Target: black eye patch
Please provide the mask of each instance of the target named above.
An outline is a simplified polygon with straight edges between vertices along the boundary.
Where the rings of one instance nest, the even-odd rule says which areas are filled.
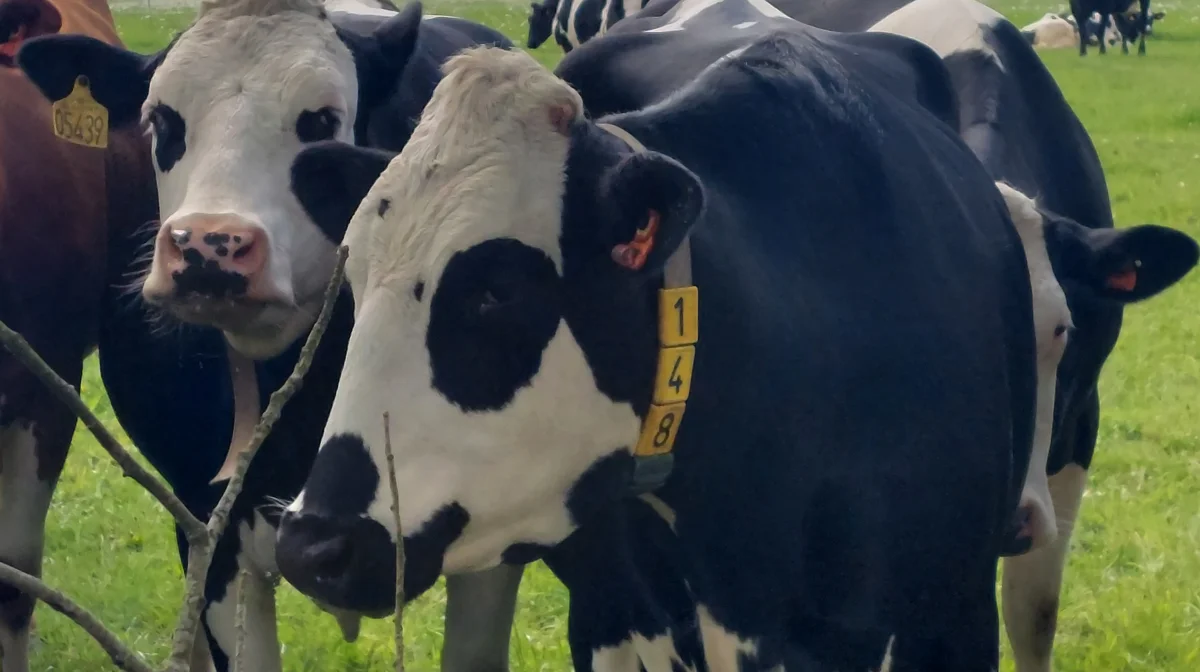
[[[154,106],[147,115],[155,140],[155,160],[161,172],[168,172],[182,158],[186,151],[186,125],[181,115],[171,107],[161,103]]]
[[[540,367],[541,355],[557,329],[561,315],[559,275],[551,259],[541,250],[507,238],[489,240],[454,255],[447,264],[430,304],[431,315],[425,343],[430,354],[434,386],[445,398],[468,411],[499,410],[509,403],[520,388],[528,385]]]
[[[300,113],[296,121],[296,135],[301,142],[310,143],[333,139],[339,130],[341,121],[334,109],[330,107],[325,107],[315,111],[306,110]]]

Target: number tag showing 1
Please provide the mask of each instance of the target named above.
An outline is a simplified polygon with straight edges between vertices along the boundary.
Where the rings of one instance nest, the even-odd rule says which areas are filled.
[[[81,76],[76,79],[74,89],[64,98],[52,103],[53,127],[54,135],[71,143],[96,148],[106,148],[108,144],[108,110],[96,101],[92,95],[87,77]]]
[[[660,347],[652,401],[647,413],[635,452],[638,456],[650,456],[668,453],[672,450],[686,407],[686,401],[689,397],[695,358],[695,344],[698,340],[698,289],[694,286],[660,290],[659,299],[659,339]]]

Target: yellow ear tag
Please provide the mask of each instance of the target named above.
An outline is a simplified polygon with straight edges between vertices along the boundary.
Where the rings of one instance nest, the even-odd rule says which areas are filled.
[[[73,143],[94,148],[106,148],[108,144],[108,111],[93,98],[87,77],[81,76],[76,79],[74,89],[64,98],[52,103],[53,129],[56,136]]]

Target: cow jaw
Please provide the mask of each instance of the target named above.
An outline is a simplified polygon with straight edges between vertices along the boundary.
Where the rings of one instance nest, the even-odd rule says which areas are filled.
[[[310,219],[290,189],[290,165],[307,142],[329,139],[352,143],[358,88],[354,59],[317,6],[296,1],[296,9],[265,15],[241,15],[215,8],[204,14],[173,46],[152,79],[143,112],[151,132],[163,224],[142,294],[181,320],[220,328],[236,349],[257,359],[279,354],[311,326],[334,263],[334,245]]]

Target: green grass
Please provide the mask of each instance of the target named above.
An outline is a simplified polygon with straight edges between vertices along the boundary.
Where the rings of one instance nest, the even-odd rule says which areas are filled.
[[[1182,671],[1200,669],[1200,422],[1199,273],[1194,273],[1171,292],[1128,310],[1123,336],[1105,371],[1101,387],[1105,411],[1090,489],[1086,496],[1062,603],[1056,667],[1063,671]],[[1156,221],[1200,236],[1200,85],[1200,10],[1173,5],[1144,57],[1092,54],[1081,60],[1069,49],[1043,55],[1097,144],[1108,176],[1116,217],[1121,225]],[[46,580],[64,589],[95,612],[137,650],[156,661],[163,659],[181,592],[180,572],[169,518],[132,481],[124,480],[88,434],[79,432],[48,523]],[[331,620],[285,585],[280,592],[281,636],[287,670],[390,670],[391,626],[389,621],[369,622],[356,645],[342,643]],[[570,667],[566,642],[566,594],[540,565],[526,574],[512,649],[515,670],[562,670]],[[41,607],[33,670],[84,672],[108,669],[106,657],[90,639],[59,615]],[[439,586],[407,610],[408,670],[437,670],[444,591]],[[131,47],[146,52],[161,46],[192,17],[189,12],[118,13],[121,32]],[[426,3],[427,12],[461,15],[488,23],[523,41],[525,4],[435,1]],[[93,362],[88,367],[83,394],[100,415],[116,425]],[[1002,7],[1019,26],[1054,8],[1032,0],[1018,0]],[[559,50],[551,41],[535,54],[549,66],[557,60]]]

